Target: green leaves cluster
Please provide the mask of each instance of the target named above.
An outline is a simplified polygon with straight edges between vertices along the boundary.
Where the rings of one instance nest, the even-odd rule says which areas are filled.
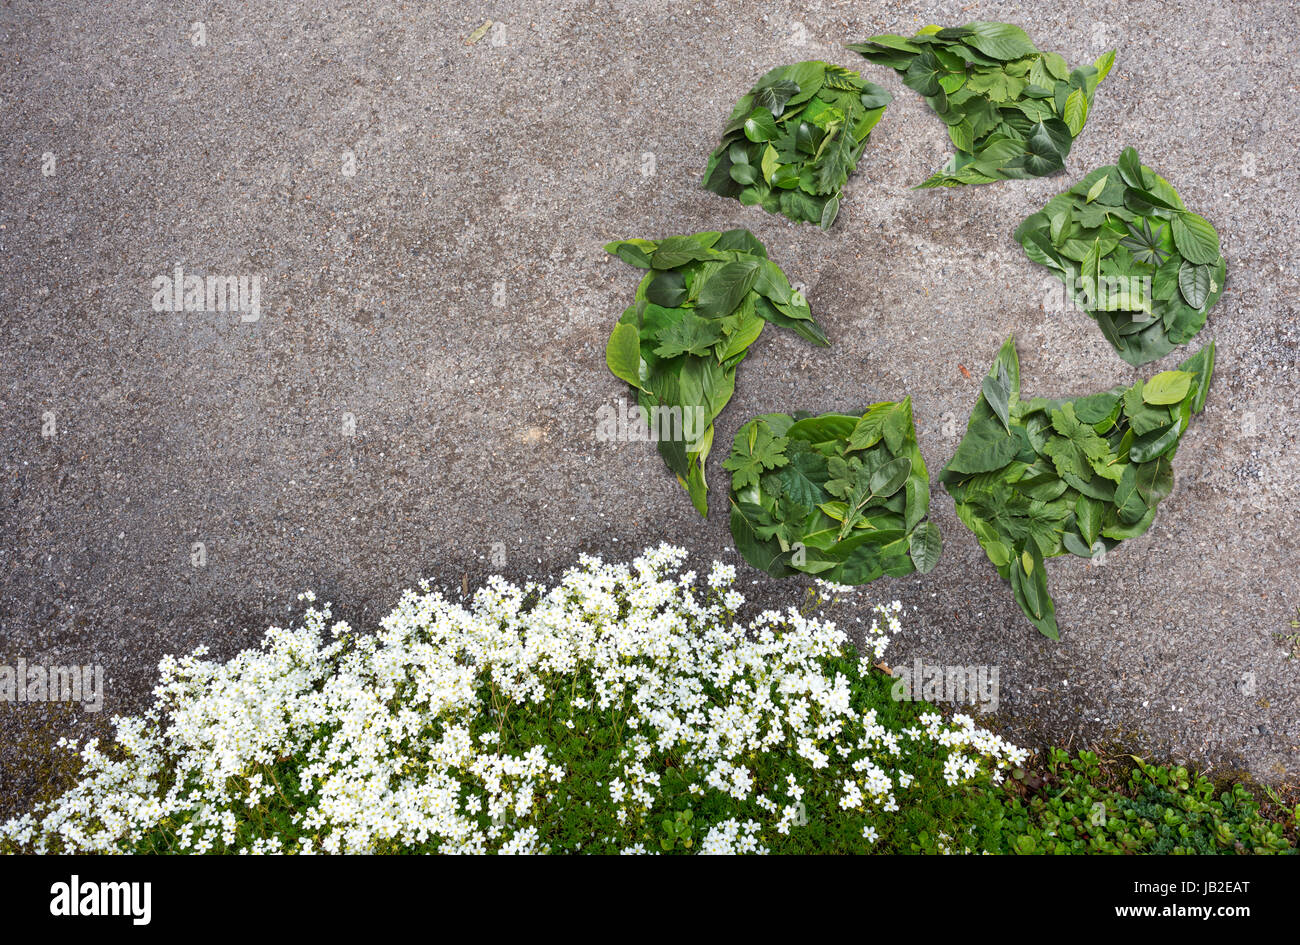
[[[957,154],[919,187],[952,186],[1045,176],[1063,168],[1065,158],[1088,118],[1096,86],[1105,78],[1114,62],[1114,51],[1104,54],[1092,65],[1071,70],[1060,54],[1039,52],[1022,29],[1009,23],[975,22],[957,27],[928,26],[911,38],[885,33],[848,47],[874,63],[894,67],[907,86],[920,93],[946,124]]]
[[[801,572],[846,585],[865,584],[885,574],[896,576],[933,570],[943,548],[938,527],[926,520],[930,499],[928,471],[917,445],[909,397],[900,403],[886,402],[873,405],[860,417],[836,414],[798,418],[783,414],[761,415],[740,428],[724,467],[732,473],[731,530],[738,549],[750,564],[778,578]]]
[[[705,189],[784,215],[797,222],[810,222],[828,229],[838,213],[841,189],[860,158],[870,133],[893,96],[850,70],[820,61],[807,61],[770,70],[735,106],[718,147],[710,157],[703,181]]]
[[[1172,185],[1140,162],[1135,149],[1125,148],[1117,164],[1096,169],[1023,222],[1014,234],[1030,259],[1049,268],[1062,279],[1071,298],[1097,321],[1104,335],[1126,362],[1137,366],[1158,359],[1196,335],[1223,291],[1226,266],[1214,228],[1203,217],[1188,211]]]
[[[1054,605],[1047,588],[1044,559],[1069,552],[1087,559],[1106,552],[1125,539],[1144,534],[1154,519],[1157,505],[1173,488],[1172,458],[1192,415],[1202,409],[1214,366],[1215,349],[1212,342],[1173,371],[1165,371],[1135,385],[1070,400],[1020,399],[1019,364],[1013,339],[1007,339],[983,384],[961,444],[938,478],[955,500],[958,517],[975,535],[1002,577],[1010,581],[1017,601],[1033,625],[1052,639],[1059,638]]]
[[[705,463],[713,442],[713,422],[734,393],[736,369],[768,321],[789,329],[816,345],[829,344],[802,294],[794,290],[780,268],[769,260],[764,245],[746,229],[670,237],[659,241],[636,239],[608,243],[606,250],[634,266],[648,270],[637,289],[634,303],[624,311],[607,344],[606,361],[611,372],[632,386],[659,451],[687,492],[701,517],[707,514]]]

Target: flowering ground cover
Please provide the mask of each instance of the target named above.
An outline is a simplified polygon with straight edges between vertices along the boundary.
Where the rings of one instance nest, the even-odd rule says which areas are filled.
[[[1183,772],[1142,766],[1127,792],[1097,785],[1096,758],[1053,753],[1038,775],[1027,752],[960,713],[947,717],[923,702],[901,699],[883,661],[890,641],[903,630],[900,604],[879,605],[857,643],[821,613],[851,588],[819,582],[801,606],[742,618],[733,566],[716,563],[701,582],[681,549],[662,544],[623,566],[585,557],[552,587],[492,579],[463,607],[425,586],[406,594],[373,634],[358,633],[312,598],[299,626],[269,629],[262,645],[221,664],[196,653],[163,661],[153,706],[140,717],[117,719],[114,743],[73,745],[85,764],[75,787],[0,829],[0,849],[78,852],[199,852],[699,853],[1289,851],[1283,826],[1262,819],[1251,795],[1239,787],[1216,798],[1214,787]]]

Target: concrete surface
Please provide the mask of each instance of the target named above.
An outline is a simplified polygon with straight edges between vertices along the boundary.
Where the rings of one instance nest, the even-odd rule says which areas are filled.
[[[159,656],[205,644],[228,656],[292,614],[298,592],[311,587],[359,625],[375,620],[422,574],[454,589],[492,572],[553,576],[582,549],[620,558],[665,538],[732,561],[721,466],[736,427],[759,411],[846,409],[911,393],[932,474],[951,456],[983,375],[1005,335],[1018,335],[1026,395],[1078,395],[1149,374],[1121,363],[1086,316],[1043,310],[1050,281],[1010,237],[1019,220],[1129,143],[1219,229],[1229,265],[1227,290],[1198,341],[1218,341],[1219,366],[1205,413],[1194,422],[1174,465],[1178,483],[1147,536],[1127,543],[1098,568],[1067,558],[1049,565],[1064,639],[1052,644],[1031,629],[941,490],[932,503],[947,549],[934,574],[876,583],[861,598],[905,601],[908,632],[893,659],[999,666],[1003,721],[1026,743],[1118,745],[1285,783],[1300,771],[1300,673],[1281,639],[1298,604],[1297,326],[1297,7],[1285,1],[1233,5],[1141,2],[993,3],[742,2],[290,3],[61,3],[4,4],[0,160],[0,282],[5,288],[0,396],[0,662],[103,663],[109,680],[103,716],[34,705],[0,706],[0,793],[12,808],[49,780],[48,741],[144,705]],[[636,285],[637,272],[601,252],[606,240],[747,225],[808,295],[834,345],[826,354],[770,327],[740,370],[737,395],[721,418],[710,468],[714,513],[702,522],[648,444],[597,443],[596,409],[625,395],[603,364],[605,338]],[[945,128],[895,76],[841,48],[870,34],[978,18],[1021,22],[1039,44],[1079,63],[1115,46],[1119,56],[1062,176],[953,191],[911,191],[947,154]],[[711,195],[696,184],[732,103],[769,67],[811,57],[855,67],[895,92],[829,235]],[[261,276],[261,318],[244,322],[236,312],[154,312],[151,280],[179,265],[192,274]],[[745,585],[763,604],[795,599],[800,588],[742,569]],[[488,18],[505,23],[470,47],[463,40]]]

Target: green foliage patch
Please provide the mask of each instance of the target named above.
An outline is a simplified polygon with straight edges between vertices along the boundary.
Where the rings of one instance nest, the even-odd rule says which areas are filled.
[[[796,222],[810,222],[829,229],[839,210],[841,190],[865,149],[870,133],[892,98],[890,93],[852,71],[820,61],[806,61],[770,70],[735,106],[718,147],[709,159],[702,185],[714,193],[784,215]]]
[[[1105,78],[1114,62],[1114,51],[1106,53],[1092,65],[1071,69],[1059,54],[1039,51],[1021,28],[1008,23],[976,22],[956,27],[927,26],[911,38],[884,33],[848,47],[872,62],[894,68],[907,86],[921,94],[946,125],[957,154],[919,187],[954,186],[1044,176],[1062,169],[1073,142],[1086,124],[1097,85]]]
[[[1023,222],[1014,234],[1031,260],[1051,269],[1065,284],[1069,296],[1093,318],[1122,359],[1135,366],[1161,358],[1196,335],[1223,291],[1226,267],[1215,229],[1202,217],[1187,210],[1175,189],[1152,169],[1141,164],[1134,148],[1125,148],[1117,164],[1099,167]]]
[[[801,572],[846,585],[864,584],[886,574],[893,576],[932,571],[943,549],[938,527],[926,520],[930,497],[928,472],[918,447],[909,398],[900,403],[886,402],[873,405],[860,417],[836,414],[798,418],[783,414],[769,414],[752,419],[737,432],[731,455],[723,466],[732,472],[731,530],[738,549],[748,563],[778,578]]]
[[[708,514],[705,463],[713,442],[713,422],[734,393],[736,370],[767,321],[789,329],[816,345],[829,344],[801,292],[795,291],[780,268],[768,259],[764,245],[746,229],[668,237],[659,241],[636,239],[612,242],[604,248],[637,268],[648,270],[637,289],[634,303],[625,310],[607,342],[606,361],[611,372],[634,388],[641,411],[661,455],[687,491],[700,516]]]
[[[1112,549],[1121,541],[1147,532],[1159,504],[1173,489],[1172,459],[1192,414],[1202,410],[1214,366],[1215,349],[1212,342],[1174,371],[1165,371],[1135,385],[1068,400],[1020,399],[1019,363],[1013,339],[1008,339],[985,379],[959,448],[938,477],[955,501],[957,516],[975,535],[999,574],[1010,582],[1021,609],[1039,631],[1055,640],[1059,637],[1054,605],[1047,588],[1044,559],[1068,553],[1089,559]]]

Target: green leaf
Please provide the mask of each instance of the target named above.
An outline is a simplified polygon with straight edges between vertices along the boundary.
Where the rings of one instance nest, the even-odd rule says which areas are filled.
[[[967,25],[971,32],[964,40],[966,44],[996,60],[1014,60],[1036,53],[1036,49],[1024,30],[1014,24],[991,22],[973,22]]]
[[[942,553],[942,537],[938,526],[930,522],[923,522],[914,529],[909,538],[909,552],[917,571],[923,574],[930,573],[936,565]]]
[[[744,124],[744,134],[752,142],[764,142],[772,140],[777,134],[777,126],[773,114],[768,108],[758,107],[751,114]]]
[[[761,262],[752,258],[725,263],[703,284],[698,293],[697,312],[703,317],[714,318],[731,313],[736,309],[757,280]]]
[[[1134,260],[1141,263],[1159,266],[1164,260],[1161,240],[1163,227],[1158,226],[1153,229],[1148,219],[1143,218],[1140,227],[1135,227],[1128,223],[1129,235],[1121,240],[1121,244],[1130,249]]]
[[[754,184],[759,178],[759,171],[751,165],[747,164],[733,164],[730,169],[729,173],[732,179],[738,183],[744,185]]]
[[[1127,147],[1122,152],[1117,166],[1122,179],[1129,187],[1141,190],[1146,188],[1140,161],[1136,150],[1131,147]]]
[[[638,329],[634,324],[619,322],[612,331],[606,350],[606,362],[610,371],[617,377],[637,388],[641,388],[640,370],[641,364]]]
[[[779,474],[786,495],[799,504],[812,508],[826,501],[828,497],[823,487],[828,478],[827,464],[825,458],[809,449],[795,451],[792,447],[788,454],[789,462],[781,470]]]
[[[737,432],[731,456],[724,462],[724,468],[732,472],[732,489],[738,491],[748,486],[758,486],[761,471],[773,469],[786,465],[788,459],[784,454],[788,441],[786,437],[775,435],[766,423],[758,421],[746,425]]]
[[[1183,212],[1174,217],[1172,223],[1173,240],[1180,254],[1189,261],[1196,264],[1208,264],[1216,262],[1220,257],[1220,246],[1218,236],[1213,227],[1202,217],[1192,212]]]
[[[794,81],[787,79],[782,79],[757,89],[754,93],[754,105],[764,107],[774,117],[779,117],[784,110],[788,101],[800,91],[799,85]]]
[[[1211,292],[1212,274],[1210,266],[1194,264],[1183,259],[1178,272],[1178,282],[1179,290],[1188,305],[1195,309],[1201,309],[1207,301]]]
[[[1086,544],[1091,547],[1096,541],[1102,524],[1103,512],[1103,506],[1100,500],[1086,496],[1080,496],[1075,506],[1076,524]]]
[[[885,463],[874,472],[869,481],[871,494],[878,497],[887,497],[892,495],[902,488],[911,472],[911,460],[907,457],[899,457]]]
[[[1020,160],[1024,168],[1033,176],[1044,176],[1062,168],[1064,164],[1064,158],[1069,152],[1072,140],[1068,126],[1058,119],[1050,119],[1036,124],[1025,142],[1026,153]]]
[[[1140,381],[1123,394],[1124,412],[1134,433],[1139,436],[1167,425],[1170,419],[1168,408],[1148,405],[1144,397],[1145,384]]]
[[[681,305],[687,298],[687,291],[684,273],[678,269],[656,271],[646,288],[646,298],[651,302],[665,308],[675,308]]]
[[[720,235],[712,232],[690,236],[676,236],[660,241],[652,256],[653,269],[660,270],[673,269],[691,262],[713,259],[717,254],[711,247]]]
[[[686,353],[702,357],[708,354],[710,349],[722,336],[722,325],[718,320],[701,318],[688,312],[683,319],[667,327],[656,336],[660,343],[653,351],[659,358],[670,358]]]
[[[1115,51],[1112,50],[1105,53],[1096,60],[1093,67],[1097,70],[1096,82],[1099,83],[1106,78],[1115,61]]]
[[[1090,204],[1102,194],[1106,187],[1109,180],[1109,175],[1104,175],[1089,188],[1085,202]]]
[[[1139,464],[1136,471],[1136,487],[1143,501],[1150,507],[1155,505],[1169,495],[1172,490],[1174,483],[1171,461],[1168,456],[1160,456],[1153,460]]]
[[[1012,433],[1009,416],[1009,400],[1011,392],[1011,380],[1009,375],[1001,369],[1000,365],[995,364],[993,372],[984,378],[981,387],[981,391],[986,401],[1008,433]]]
[[[1028,551],[1009,565],[1011,582],[1015,597],[1023,612],[1040,632],[1054,640],[1059,639],[1059,630],[1056,622],[1054,604],[1047,589],[1045,569],[1042,565],[1042,554],[1035,548],[1031,555]],[[1028,558],[1029,568],[1024,567],[1026,554]]]
[[[1069,473],[1083,479],[1089,479],[1093,475],[1092,462],[1106,457],[1110,451],[1106,441],[1096,434],[1090,425],[1080,422],[1077,418],[1072,404],[1067,402],[1061,409],[1051,412],[1051,426],[1060,436],[1050,438],[1044,448],[1045,453],[1051,458],[1058,472],[1063,475]]]
[[[1067,98],[1063,114],[1064,120],[1072,135],[1077,137],[1085,125],[1088,113],[1088,100],[1082,89],[1074,89]]]
[[[1186,397],[1194,378],[1192,374],[1182,371],[1167,371],[1156,374],[1146,381],[1141,391],[1141,397],[1146,404],[1167,405],[1181,402]]]
[[[879,442],[884,436],[884,424],[886,416],[890,411],[891,405],[887,404],[877,404],[865,413],[853,428],[846,451],[855,451],[867,449]]]
[[[1135,463],[1144,463],[1163,455],[1177,445],[1181,434],[1181,424],[1176,421],[1167,426],[1154,430],[1135,439],[1130,448],[1130,458]]]

